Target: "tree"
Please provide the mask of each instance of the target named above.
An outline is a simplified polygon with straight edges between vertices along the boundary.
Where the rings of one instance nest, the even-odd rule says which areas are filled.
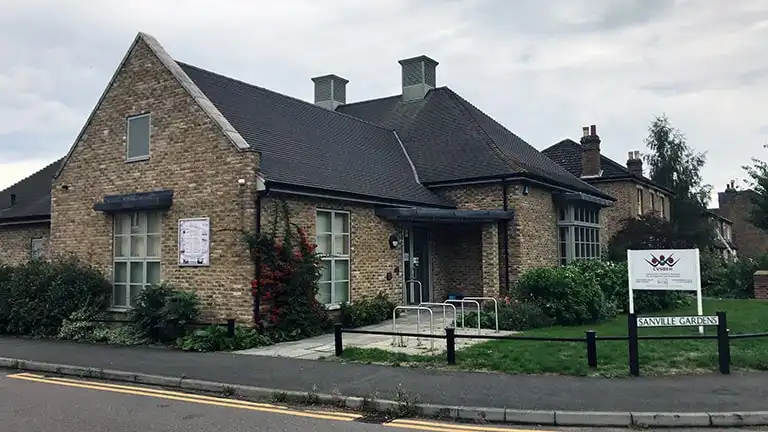
[[[749,177],[747,182],[754,193],[751,200],[753,204],[750,216],[750,221],[757,227],[768,231],[768,165],[765,161],[752,157],[753,166],[743,166]],[[763,148],[768,148],[768,145],[764,145]]]
[[[649,128],[649,132],[645,142],[651,153],[645,157],[650,167],[650,178],[656,183],[673,191],[675,195],[670,200],[670,211],[673,227],[680,238],[696,239],[700,248],[710,246],[712,242],[710,227],[704,215],[711,195],[711,186],[703,183],[701,171],[706,161],[706,153],[696,153],[687,144],[684,135],[671,125],[665,114],[654,119]]]
[[[626,259],[626,249],[682,249],[693,248],[699,245],[708,243],[710,234],[706,231],[685,230],[681,232],[674,223],[662,218],[655,214],[647,214],[637,218],[630,218],[624,221],[623,227],[611,239],[608,245],[609,260],[622,261]]]

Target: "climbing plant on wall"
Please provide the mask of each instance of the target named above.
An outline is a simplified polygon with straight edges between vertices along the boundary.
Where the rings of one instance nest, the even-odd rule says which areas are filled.
[[[260,325],[277,340],[293,340],[313,336],[327,332],[331,324],[325,307],[317,301],[318,283],[321,275],[320,258],[316,251],[317,245],[309,241],[303,228],[291,222],[290,208],[285,201],[276,201],[271,229],[257,233],[246,233],[245,237],[253,261],[260,269],[259,279],[252,280],[252,295],[258,297],[261,307]]]

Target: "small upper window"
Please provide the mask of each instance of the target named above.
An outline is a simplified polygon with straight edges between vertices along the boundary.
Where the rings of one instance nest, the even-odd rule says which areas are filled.
[[[149,157],[150,131],[150,114],[139,115],[127,118],[127,160],[145,159]]]
[[[31,246],[31,255],[33,259],[38,259],[42,257],[43,253],[44,243],[42,238],[32,238],[30,246]]]

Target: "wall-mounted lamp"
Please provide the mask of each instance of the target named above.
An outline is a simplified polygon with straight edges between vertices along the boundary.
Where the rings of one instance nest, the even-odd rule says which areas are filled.
[[[398,236],[396,235],[398,234],[391,234],[389,237],[388,242],[391,249],[395,249],[400,245],[400,241]]]
[[[523,190],[522,191],[523,195],[528,195],[529,193],[529,187],[527,184],[523,186]]]

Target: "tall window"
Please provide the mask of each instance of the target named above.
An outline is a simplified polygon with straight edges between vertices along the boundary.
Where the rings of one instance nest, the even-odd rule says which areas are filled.
[[[660,207],[661,218],[666,218],[665,207],[665,199],[663,195],[660,195],[659,197]]]
[[[348,302],[350,297],[350,217],[349,212],[324,210],[318,210],[316,218],[317,231],[316,235],[318,248],[317,252],[322,255],[322,275],[319,283],[318,302],[327,305],[337,305],[343,302]]]
[[[130,308],[134,306],[136,295],[146,286],[160,283],[160,261],[161,249],[160,245],[161,221],[161,213],[153,212],[117,213],[114,218],[114,249],[113,294],[112,305],[116,308]]]
[[[127,160],[141,160],[149,157],[150,133],[150,113],[127,118]]]
[[[583,206],[566,206],[558,209],[558,235],[560,262],[564,265],[578,259],[599,259],[601,255],[600,236],[599,208]]]
[[[637,205],[637,215],[640,216],[643,214],[644,203],[643,202],[643,191],[641,188],[637,188],[637,201],[636,199]]]

